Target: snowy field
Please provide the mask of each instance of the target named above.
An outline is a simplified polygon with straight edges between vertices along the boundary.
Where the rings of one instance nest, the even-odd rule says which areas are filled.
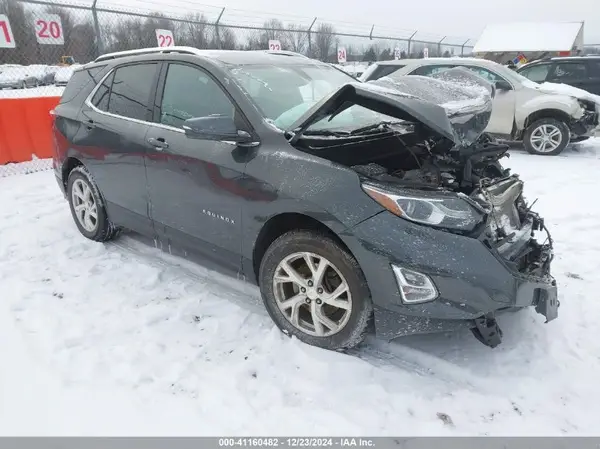
[[[544,215],[556,241],[554,272],[558,280],[561,305],[559,318],[548,324],[531,309],[499,318],[506,340],[494,350],[480,344],[468,333],[411,337],[390,344],[370,339],[364,348],[347,355],[312,348],[280,335],[261,306],[257,290],[141,244],[131,235],[106,245],[89,242],[78,233],[50,170],[14,175],[0,177],[0,435],[356,435],[597,435],[600,412],[600,341],[598,337],[600,234],[600,138],[566,150],[561,157],[538,157],[515,151],[505,164],[523,175],[529,200],[540,198],[535,208]]]

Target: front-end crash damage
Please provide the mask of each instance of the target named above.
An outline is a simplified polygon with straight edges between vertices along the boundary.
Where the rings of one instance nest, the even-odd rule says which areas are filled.
[[[508,299],[486,310],[480,309],[467,323],[477,338],[486,345],[493,347],[500,343],[502,334],[495,320],[495,315],[507,310],[532,306],[549,321],[556,318],[558,305],[555,281],[549,272],[553,256],[552,240],[541,217],[532,211],[523,194],[523,183],[518,176],[503,168],[499,161],[508,155],[508,146],[497,143],[483,132],[490,119],[494,89],[480,78],[460,69],[444,72],[444,79],[413,76],[391,82],[384,78],[374,82],[348,84],[314,105],[287,130],[289,141],[298,149],[350,168],[358,174],[365,193],[381,205],[383,209],[413,224],[479,241],[510,275]],[[420,274],[409,267],[404,286],[408,286],[407,292],[402,292],[403,308],[413,314],[429,301],[444,301],[449,298],[433,295],[424,297],[417,284],[423,285],[437,273]],[[371,118],[371,124],[357,127],[356,122],[365,123],[366,117]],[[422,297],[407,298],[413,291]],[[396,335],[410,334],[398,329]],[[432,321],[427,317],[423,317],[423,322]]]
[[[581,108],[582,113],[577,117],[572,118],[569,124],[572,139],[576,140],[579,137],[590,136],[594,134],[596,129],[599,127],[600,105],[589,100],[583,99],[579,99],[578,102]]]

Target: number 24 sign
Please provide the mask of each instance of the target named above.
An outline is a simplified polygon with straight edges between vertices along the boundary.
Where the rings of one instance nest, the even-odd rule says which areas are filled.
[[[3,14],[0,14],[0,48],[15,48],[16,46],[10,23],[7,16]]]
[[[45,14],[34,17],[35,32],[37,41],[39,44],[60,45],[64,45],[64,37],[62,24],[60,16],[56,14]]]

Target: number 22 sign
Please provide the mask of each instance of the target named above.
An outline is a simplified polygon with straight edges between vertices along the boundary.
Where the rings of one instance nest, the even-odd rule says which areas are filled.
[[[34,17],[35,32],[37,41],[39,44],[60,45],[64,45],[64,37],[62,24],[60,16],[56,14],[46,14],[40,15]]]
[[[15,48],[16,46],[10,23],[7,16],[3,14],[0,14],[0,48]]]
[[[269,50],[272,51],[281,51],[281,44],[279,40],[269,40]]]
[[[157,41],[159,47],[170,47],[175,45],[174,43],[174,39],[173,34],[171,30],[160,29],[156,29],[156,33]]]

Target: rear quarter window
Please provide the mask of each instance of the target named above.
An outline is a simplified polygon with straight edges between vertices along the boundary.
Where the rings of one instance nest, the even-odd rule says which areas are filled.
[[[369,77],[369,80],[376,80],[388,76],[397,71],[406,65],[379,65],[373,72]]]
[[[84,89],[91,91],[100,80],[102,72],[106,66],[97,66],[89,69],[81,69],[74,72],[67,84],[60,99],[59,104],[67,103],[73,100]]]

